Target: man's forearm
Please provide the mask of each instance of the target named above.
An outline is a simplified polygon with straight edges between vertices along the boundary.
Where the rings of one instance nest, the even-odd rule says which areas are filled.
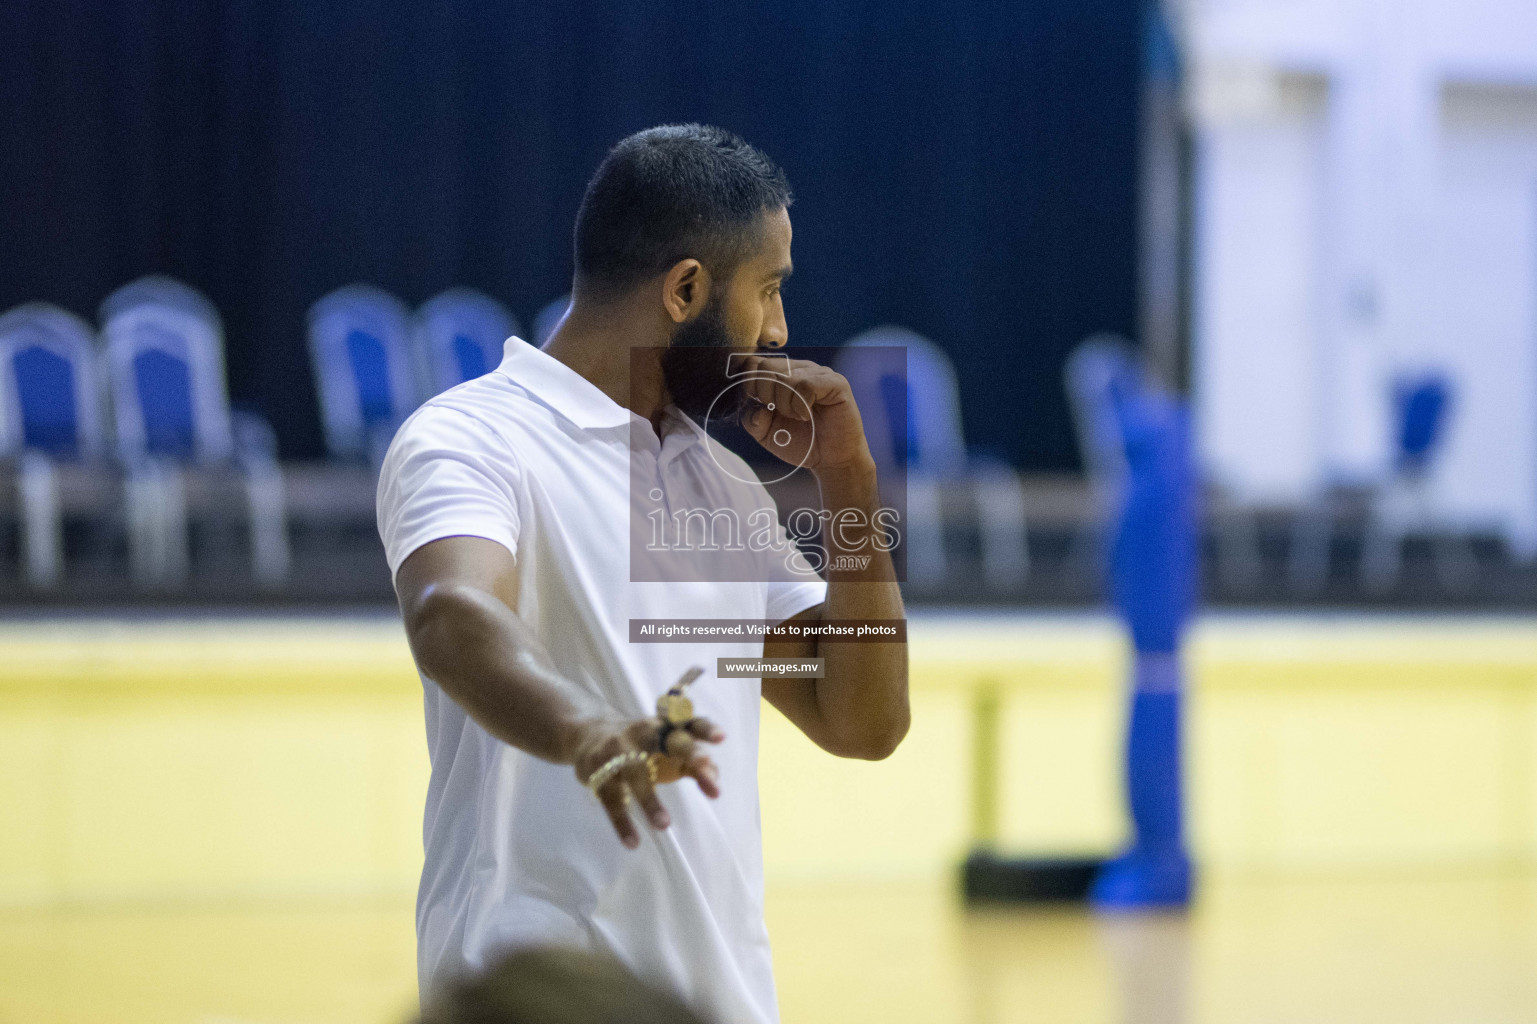
[[[615,716],[596,698],[562,676],[529,627],[495,596],[472,586],[438,586],[424,592],[415,607],[404,609],[408,639],[419,666],[483,727],[499,739],[543,759],[560,764],[572,764],[584,726]]]
[[[828,590],[822,617],[829,620],[903,619],[904,609],[884,531],[878,518],[879,496],[873,465],[850,471],[819,474],[824,508],[830,512],[826,549],[829,553]],[[825,641],[818,642],[818,655],[825,659],[826,677],[816,681],[818,705],[825,721],[864,757],[877,758],[888,756],[905,736],[910,722],[907,643],[842,643]]]

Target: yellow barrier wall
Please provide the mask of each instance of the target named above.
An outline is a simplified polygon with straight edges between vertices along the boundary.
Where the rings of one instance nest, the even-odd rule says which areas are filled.
[[[74,621],[0,626],[0,903],[333,894],[410,891],[419,868],[421,802],[427,773],[419,687],[398,626],[389,620]],[[1523,620],[1260,618],[1211,619],[1198,629],[1191,647],[1191,727],[1188,747],[1192,844],[1207,869],[1287,869],[1491,864],[1537,861],[1537,624]],[[1019,853],[1105,852],[1122,840],[1118,749],[1126,652],[1112,623],[1088,617],[919,617],[911,627],[915,726],[893,759],[873,764],[830,759],[766,707],[760,766],[766,861],[771,877],[906,876],[951,869],[967,847],[974,688],[995,685],[1002,696],[1001,847]]]

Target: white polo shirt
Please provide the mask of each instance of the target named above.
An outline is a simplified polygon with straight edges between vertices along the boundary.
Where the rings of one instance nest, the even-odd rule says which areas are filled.
[[[786,619],[825,600],[826,584],[763,557],[760,582],[630,582],[635,487],[670,508],[735,505],[744,515],[774,503],[742,463],[723,463],[698,426],[671,409],[659,444],[649,422],[617,404],[575,371],[518,338],[510,338],[498,370],[432,398],[400,427],[384,462],[378,489],[378,522],[392,575],[413,550],[449,535],[487,537],[514,553],[518,588],[514,611],[533,628],[563,675],[599,695],[622,715],[653,714],[656,698],[694,664],[707,670],[690,691],[697,708],[721,726],[728,738],[710,751],[720,770],[721,797],[710,801],[688,780],[659,789],[673,824],[656,833],[635,813],[643,843],[634,852],[623,848],[600,806],[567,766],[550,764],[492,738],[431,680],[422,676],[431,770],[424,825],[425,862],[417,908],[419,982],[425,994],[438,979],[481,966],[502,948],[531,943],[566,944],[611,952],[642,976],[664,984],[722,1024],[764,1024],[778,1019],[764,909],[757,776],[760,683],[715,678],[716,657],[759,657],[762,641],[733,644],[630,643],[630,618]]]

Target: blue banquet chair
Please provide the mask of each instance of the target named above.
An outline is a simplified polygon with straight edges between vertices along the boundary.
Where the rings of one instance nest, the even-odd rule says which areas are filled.
[[[1445,442],[1450,416],[1454,408],[1452,383],[1446,374],[1434,371],[1402,375],[1391,384],[1394,445],[1391,464],[1372,499],[1361,558],[1362,585],[1368,591],[1380,593],[1391,589],[1401,577],[1403,541],[1413,532],[1427,533],[1433,538],[1437,572],[1444,587],[1454,591],[1467,588],[1476,572],[1476,562],[1470,544],[1437,506],[1430,477]]]
[[[485,294],[469,288],[452,288],[438,294],[418,308],[413,328],[413,339],[424,395],[436,394],[458,384],[484,375],[501,364],[505,340],[521,331],[517,321],[506,308]]]
[[[233,475],[243,492],[254,577],[263,585],[277,585],[285,579],[290,563],[282,476],[270,427],[252,413],[231,414],[225,387],[222,323],[212,302],[191,287],[166,277],[148,276],[116,290],[103,301],[100,316],[115,416],[117,456],[127,471],[130,558],[136,581],[153,586],[182,583],[188,572],[189,497],[199,516],[218,518],[230,503],[221,488]]]
[[[401,300],[372,285],[354,284],[335,290],[314,303],[308,314],[308,337],[327,446],[333,458],[379,466],[396,429],[420,402],[410,341],[411,315]]]
[[[946,353],[931,341],[905,328],[887,325],[870,329],[849,340],[838,353],[835,368],[850,381],[881,476],[905,483],[907,511],[906,564],[908,579],[919,585],[935,586],[946,580],[950,567],[944,541],[943,491],[952,490],[970,493],[981,541],[983,582],[992,591],[1010,591],[1024,585],[1029,573],[1024,490],[1015,470],[1000,460],[969,451],[963,439],[959,393],[954,369]]]
[[[1136,388],[1140,373],[1137,355],[1129,343],[1117,335],[1099,334],[1086,338],[1069,356],[1064,367],[1064,380],[1079,444],[1080,457],[1099,504],[1106,508],[1123,485],[1127,468],[1122,431],[1108,396],[1115,391]]]
[[[31,302],[0,315],[0,458],[14,464],[24,576],[29,585],[42,589],[57,586],[64,572],[63,526],[68,495],[96,496],[102,482],[99,461],[105,450],[100,388],[97,377],[94,331],[84,320],[57,306]],[[65,488],[61,477],[70,477],[67,467],[86,473],[85,487]]]

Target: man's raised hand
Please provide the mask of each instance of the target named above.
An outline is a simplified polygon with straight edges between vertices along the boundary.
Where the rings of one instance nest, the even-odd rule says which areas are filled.
[[[742,357],[741,371],[754,374],[742,383],[748,397],[740,419],[745,430],[766,449],[789,464],[803,466],[817,473],[847,469],[872,462],[860,415],[847,379],[834,370],[809,360],[754,355]],[[789,377],[781,373],[788,363]]]

